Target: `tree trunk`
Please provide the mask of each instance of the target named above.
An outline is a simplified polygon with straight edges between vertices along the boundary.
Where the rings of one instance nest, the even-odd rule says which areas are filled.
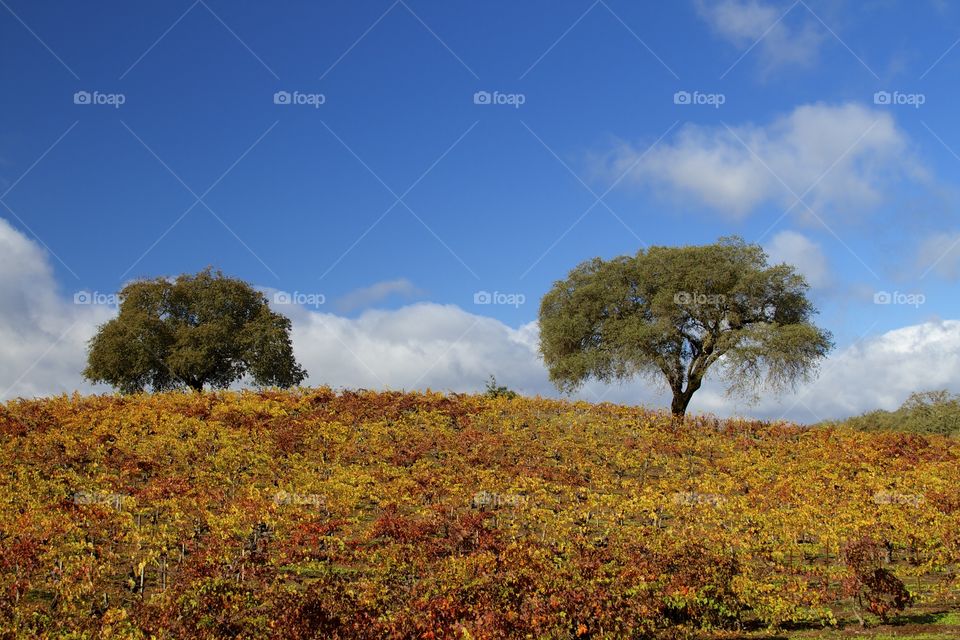
[[[675,390],[673,394],[673,399],[671,405],[671,412],[674,418],[681,420],[683,419],[692,394],[688,394],[682,391],[677,391]]]
[[[203,391],[203,382],[194,380],[192,381],[188,381],[187,384],[192,390],[199,393]]]
[[[681,420],[684,418],[686,410],[693,395],[700,387],[702,382],[701,378],[694,376],[688,380],[686,390],[679,386],[673,388],[673,397],[671,405],[671,412],[674,418]]]

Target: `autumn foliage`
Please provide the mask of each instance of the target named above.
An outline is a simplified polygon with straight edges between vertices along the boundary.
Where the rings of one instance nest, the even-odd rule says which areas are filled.
[[[738,628],[831,623],[853,615],[891,615],[914,602],[957,603],[960,595],[960,448],[951,438],[696,418],[680,424],[665,414],[634,408],[522,398],[321,390],[79,397],[10,402],[0,409],[0,637],[147,638],[685,638]]]

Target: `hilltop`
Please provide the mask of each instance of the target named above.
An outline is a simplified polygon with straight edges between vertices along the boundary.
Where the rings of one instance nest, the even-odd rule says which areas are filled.
[[[664,413],[608,404],[431,393],[382,393],[325,389],[75,397],[12,401],[0,411],[0,637],[199,638],[695,637],[736,631],[760,638],[776,627],[798,637],[827,637],[860,616],[873,625],[906,603],[905,621],[946,639],[957,618],[936,615],[960,604],[960,445],[949,437],[694,417],[680,425]]]

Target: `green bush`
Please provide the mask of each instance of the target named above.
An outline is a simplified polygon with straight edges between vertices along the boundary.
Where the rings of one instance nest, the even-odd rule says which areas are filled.
[[[505,386],[498,385],[496,378],[492,375],[491,375],[485,386],[485,396],[492,398],[504,397],[510,399],[518,397],[518,394],[514,391]]]

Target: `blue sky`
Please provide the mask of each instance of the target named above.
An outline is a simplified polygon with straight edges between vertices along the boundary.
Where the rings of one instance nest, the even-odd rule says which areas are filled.
[[[325,297],[321,307],[304,309],[359,335],[363,315],[397,319],[414,308],[446,309],[500,323],[503,336],[530,328],[542,293],[576,264],[593,256],[613,257],[650,244],[697,244],[735,233],[765,246],[775,258],[794,262],[809,275],[822,324],[836,334],[840,359],[897,331],[929,329],[952,346],[960,258],[957,204],[960,140],[956,119],[960,8],[945,2],[716,0],[641,3],[618,0],[484,1],[244,2],[86,3],[4,0],[0,4],[0,68],[5,89],[0,114],[0,212],[19,246],[36,249],[44,285],[68,303],[76,291],[114,292],[130,278],[195,271],[210,264],[265,288]],[[906,381],[894,392],[813,412],[834,413],[900,402],[910,384],[957,387],[953,360],[921,360],[916,370],[943,369],[935,380]],[[524,388],[523,367],[495,359],[482,363],[444,362],[432,386],[469,387],[474,365]],[[423,387],[422,378],[379,369],[375,352],[358,370],[373,374],[310,376],[314,383]],[[85,387],[68,376],[51,386],[22,386],[44,368],[5,380],[11,394]],[[511,294],[524,304],[474,304],[478,290]],[[36,354],[62,334],[52,328],[37,339]],[[943,353],[944,344],[922,342],[913,353]],[[874,295],[899,292],[891,304],[875,304]],[[66,342],[81,344],[88,317]],[[394,344],[410,346],[411,334],[398,329]],[[276,104],[277,91],[306,104]],[[356,345],[335,358],[364,358]],[[24,335],[10,320],[10,336]],[[528,391],[548,392],[538,381]],[[718,401],[702,409],[724,411]]]

